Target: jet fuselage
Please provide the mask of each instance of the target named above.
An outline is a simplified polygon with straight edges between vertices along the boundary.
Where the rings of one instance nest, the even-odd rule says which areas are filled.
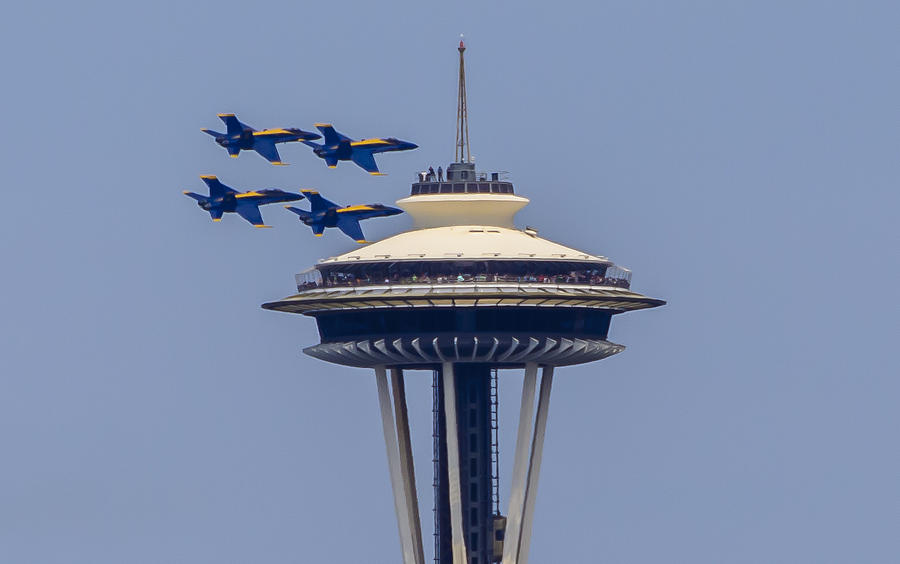
[[[225,148],[235,148],[243,150],[250,150],[254,148],[256,137],[264,136],[275,143],[301,141],[319,137],[318,135],[312,134],[296,128],[285,128],[283,129],[256,131],[250,130],[246,130],[236,134],[226,134],[215,137],[216,143]]]
[[[339,161],[351,161],[371,174],[376,175],[381,175],[373,155],[384,152],[410,150],[418,147],[416,144],[391,137],[358,140],[354,140],[336,131],[332,124],[315,124],[324,138],[322,144],[314,143],[306,140],[302,142],[312,148],[316,156],[323,159],[330,168],[336,167]]]
[[[333,228],[338,226],[338,222],[341,215],[349,216],[356,220],[360,220],[378,217],[383,217],[395,215],[403,213],[400,209],[387,206],[380,204],[364,205],[348,206],[343,208],[333,207],[323,211],[313,212],[307,217],[300,217],[301,221],[307,225],[319,224],[325,227]]]

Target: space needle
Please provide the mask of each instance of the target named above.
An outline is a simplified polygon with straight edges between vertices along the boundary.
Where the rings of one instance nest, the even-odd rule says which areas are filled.
[[[404,382],[409,371],[430,371],[433,385],[434,562],[445,564],[527,564],[555,368],[600,360],[624,350],[624,346],[607,340],[613,315],[658,306],[666,302],[631,291],[631,272],[605,257],[577,250],[540,237],[535,229],[514,227],[514,215],[529,203],[500,172],[477,172],[469,151],[464,60],[465,45],[459,41],[459,88],[455,161],[448,167],[446,180],[420,174],[409,195],[395,203],[413,217],[413,229],[323,261],[297,276],[297,293],[261,307],[313,317],[322,342],[304,349],[306,354],[325,361],[374,371],[404,564],[425,564]],[[499,498],[498,429],[498,371],[506,378],[524,371],[509,498],[504,509]]]

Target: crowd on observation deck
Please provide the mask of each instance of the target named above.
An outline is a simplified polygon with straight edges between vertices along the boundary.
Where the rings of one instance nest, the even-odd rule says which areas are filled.
[[[380,285],[404,285],[417,284],[432,285],[466,283],[505,283],[558,285],[563,284],[601,286],[610,286],[629,289],[630,281],[624,277],[615,277],[572,271],[567,273],[549,274],[528,273],[520,275],[502,274],[482,274],[458,273],[430,274],[426,272],[409,275],[396,274],[376,277],[365,275],[360,276],[339,272],[329,272],[323,277],[319,275],[303,280],[298,280],[298,291],[326,287],[350,287]]]

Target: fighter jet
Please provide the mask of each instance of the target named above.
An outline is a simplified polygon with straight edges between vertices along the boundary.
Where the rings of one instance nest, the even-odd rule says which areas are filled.
[[[374,153],[409,150],[417,148],[415,144],[393,138],[384,138],[366,139],[355,141],[339,133],[329,124],[315,124],[324,137],[324,145],[305,140],[301,142],[311,147],[317,156],[325,160],[328,168],[335,168],[340,160],[350,160],[368,172],[373,175],[383,175],[379,171],[374,158]]]
[[[294,201],[303,199],[302,195],[273,188],[269,189],[253,190],[246,192],[239,192],[221,183],[216,176],[209,175],[200,177],[208,186],[210,195],[208,197],[184,190],[184,194],[196,200],[199,206],[208,212],[214,221],[220,221],[224,212],[235,212],[256,227],[263,228],[272,227],[264,224],[258,206],[272,203]]]
[[[234,114],[218,114],[219,118],[226,124],[227,132],[221,133],[207,129],[202,129],[202,131],[214,137],[216,142],[227,150],[231,157],[236,158],[241,150],[254,150],[274,165],[283,165],[276,147],[276,143],[296,141],[305,141],[313,139],[320,139],[320,135],[295,128],[283,128],[258,131],[239,121]]]
[[[284,207],[299,216],[299,220],[311,227],[316,236],[322,236],[325,227],[337,227],[344,233],[359,243],[367,243],[358,222],[364,219],[401,214],[402,210],[380,204],[358,205],[342,207],[322,197],[316,190],[300,190],[310,202],[312,208],[309,212],[290,206]]]

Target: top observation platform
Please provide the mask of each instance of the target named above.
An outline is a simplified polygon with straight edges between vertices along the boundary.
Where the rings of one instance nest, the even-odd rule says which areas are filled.
[[[448,166],[446,182],[439,166],[437,175],[431,167],[427,172],[419,172],[419,181],[412,184],[411,195],[397,201],[397,205],[412,216],[415,230],[460,225],[487,226],[514,229],[513,216],[529,203],[528,199],[515,194],[511,182],[500,180],[500,173],[477,173],[473,163],[453,163]]]
[[[431,171],[423,171],[418,173],[417,181],[412,184],[410,196],[440,194],[515,194],[513,184],[505,178],[506,172],[484,172],[476,171],[474,163],[453,163],[448,166],[446,179],[442,174],[435,174]]]

